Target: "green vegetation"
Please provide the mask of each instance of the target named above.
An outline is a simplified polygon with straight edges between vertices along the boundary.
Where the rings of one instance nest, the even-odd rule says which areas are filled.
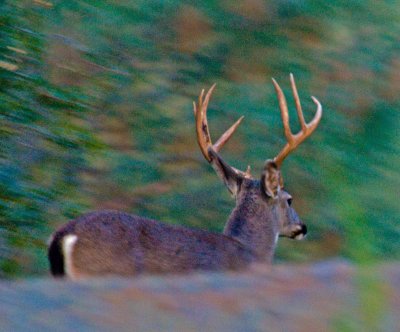
[[[400,209],[398,198],[400,159],[400,101],[398,89],[400,82],[400,7],[392,1],[264,1],[260,0],[222,1],[95,1],[5,0],[0,6],[0,277],[6,277],[47,273],[46,240],[56,227],[71,218],[93,209],[115,208],[174,223],[220,231],[233,205],[228,194],[200,153],[195,140],[192,105],[200,90],[216,82],[217,88],[210,105],[210,123],[215,137],[241,115],[246,117],[237,134],[224,150],[223,155],[232,164],[244,170],[249,163],[255,173],[260,172],[265,159],[273,157],[285,143],[276,99],[270,79],[274,76],[287,93],[290,104],[289,72],[295,75],[306,116],[311,117],[315,109],[309,95],[316,95],[324,106],[323,120],[317,131],[283,166],[285,182],[294,199],[294,205],[311,231],[306,242],[281,240],[277,260],[311,261],[339,255],[362,263],[384,259],[399,259]],[[292,127],[298,128],[293,115]]]

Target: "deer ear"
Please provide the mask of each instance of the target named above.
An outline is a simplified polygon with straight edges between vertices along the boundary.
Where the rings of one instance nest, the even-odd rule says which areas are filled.
[[[235,169],[231,167],[222,159],[220,155],[211,148],[208,151],[211,158],[210,162],[217,174],[222,180],[225,184],[229,191],[233,196],[237,195],[239,188],[243,180],[242,176]]]
[[[283,182],[281,176],[280,170],[276,164],[273,160],[267,160],[264,166],[263,172],[261,176],[261,184],[263,192],[268,196],[272,198],[275,198],[281,188]]]

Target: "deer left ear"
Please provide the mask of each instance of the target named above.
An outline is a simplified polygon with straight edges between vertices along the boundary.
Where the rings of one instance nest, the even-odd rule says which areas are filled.
[[[211,147],[208,152],[211,159],[210,163],[220,178],[221,178],[232,195],[236,197],[240,186],[243,180],[243,178],[241,174],[237,172],[234,168],[230,167]]]
[[[279,191],[283,187],[283,183],[280,171],[276,163],[272,160],[267,160],[264,166],[263,172],[261,176],[261,186],[264,193],[268,196],[272,198],[276,197]]]

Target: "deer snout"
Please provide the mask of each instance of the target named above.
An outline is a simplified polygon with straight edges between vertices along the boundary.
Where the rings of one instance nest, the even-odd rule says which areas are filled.
[[[304,238],[307,233],[307,228],[305,224],[299,224],[301,225],[297,225],[295,231],[293,232],[292,239],[300,240]]]

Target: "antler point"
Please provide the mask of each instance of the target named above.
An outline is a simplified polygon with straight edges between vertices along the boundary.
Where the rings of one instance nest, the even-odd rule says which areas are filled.
[[[197,109],[195,101],[193,101],[193,107],[194,115],[196,115],[197,111]]]

